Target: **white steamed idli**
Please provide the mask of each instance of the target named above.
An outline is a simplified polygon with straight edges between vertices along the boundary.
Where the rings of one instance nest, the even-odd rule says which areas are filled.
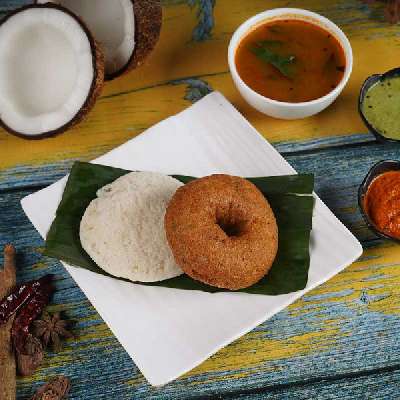
[[[80,238],[82,246],[99,267],[111,275],[128,279],[132,281],[153,282],[175,277],[183,273],[175,262],[167,241],[164,226],[164,216],[168,202],[178,188],[184,184],[173,178],[159,173],[147,172],[132,172],[119,178],[112,183],[98,190],[97,197],[88,206],[82,218],[80,226]]]

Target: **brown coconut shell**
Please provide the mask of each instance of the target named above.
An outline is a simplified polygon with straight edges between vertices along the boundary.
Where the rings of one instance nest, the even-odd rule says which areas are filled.
[[[109,74],[105,72],[105,80],[112,80],[140,66],[153,50],[157,43],[159,38],[162,24],[162,8],[160,0],[131,0],[133,6],[133,10],[135,23],[135,47],[127,63],[115,72]],[[41,4],[47,4],[40,0],[35,0],[36,3]],[[59,4],[60,4],[61,0],[52,0]]]
[[[122,68],[111,74],[106,74],[105,79],[107,80],[111,80],[124,74],[140,66],[153,50],[157,43],[160,35],[162,23],[162,8],[160,0],[132,0],[135,22],[135,48],[129,60]]]
[[[63,125],[56,129],[36,135],[28,135],[15,131],[0,119],[0,126],[13,135],[27,139],[40,139],[55,135],[64,132],[76,124],[82,121],[93,107],[102,90],[104,82],[104,75],[105,63],[104,54],[99,43],[97,43],[89,29],[82,19],[64,7],[53,3],[45,3],[43,4],[33,4],[24,6],[12,11],[3,18],[0,22],[0,26],[16,14],[28,9],[41,8],[52,8],[64,12],[76,20],[86,35],[89,41],[91,49],[94,73],[92,83],[87,98],[82,106],[72,119]]]

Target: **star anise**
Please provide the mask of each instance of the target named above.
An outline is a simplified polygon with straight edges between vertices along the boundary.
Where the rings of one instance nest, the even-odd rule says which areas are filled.
[[[32,331],[34,335],[42,340],[43,344],[47,347],[51,342],[55,351],[59,351],[61,348],[61,338],[70,338],[74,336],[67,329],[68,325],[68,321],[62,320],[59,312],[52,314],[44,312],[40,319],[33,321],[32,326],[33,327]]]

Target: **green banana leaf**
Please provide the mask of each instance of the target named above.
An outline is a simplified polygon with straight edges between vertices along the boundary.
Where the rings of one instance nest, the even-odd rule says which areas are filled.
[[[277,256],[268,274],[256,284],[248,288],[239,290],[241,292],[269,295],[276,295],[288,293],[304,289],[307,283],[310,259],[309,250],[310,232],[312,228],[312,217],[314,201],[312,194],[314,183],[313,174],[267,177],[247,178],[259,188],[268,200],[275,214],[279,230],[279,244]],[[76,162],[72,168],[60,203],[54,220],[47,235],[44,254],[64,261],[71,265],[89,270],[107,276],[111,276],[97,266],[81,246],[79,235],[80,222],[86,208],[92,200],[96,198],[97,190],[121,176],[131,171],[90,163]],[[184,274],[178,277],[154,283],[140,283],[146,285],[211,292],[220,292],[224,290],[203,284]],[[177,179],[184,183],[197,178],[185,176],[172,175]],[[113,277],[115,279],[125,279]]]

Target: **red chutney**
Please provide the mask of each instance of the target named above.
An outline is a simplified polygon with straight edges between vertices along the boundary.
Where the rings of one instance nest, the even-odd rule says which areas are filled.
[[[389,236],[400,239],[400,171],[390,171],[382,174],[375,178],[371,183],[367,191],[364,202],[365,210],[378,229]]]

